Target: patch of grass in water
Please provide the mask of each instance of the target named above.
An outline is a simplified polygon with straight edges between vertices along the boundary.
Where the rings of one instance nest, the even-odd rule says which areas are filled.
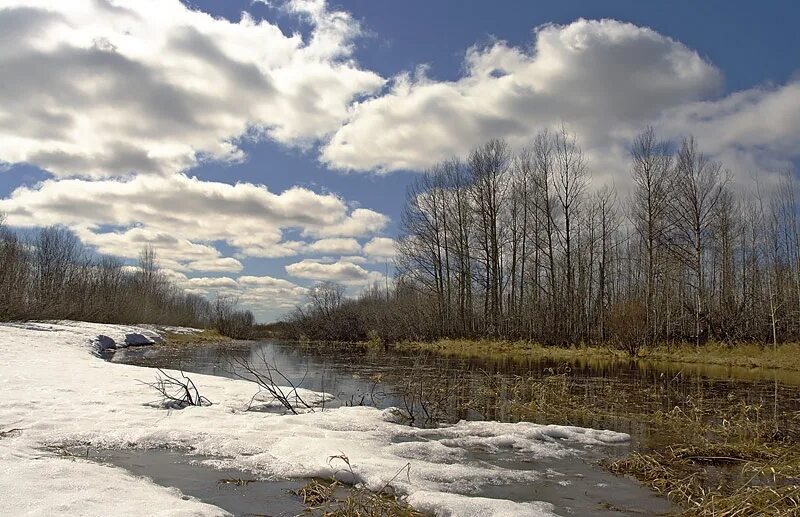
[[[502,357],[519,358],[544,359],[563,361],[591,358],[628,359],[627,354],[620,350],[605,346],[587,346],[581,345],[572,347],[546,346],[530,341],[480,340],[450,339],[442,339],[434,342],[406,342],[395,344],[394,348],[399,351],[412,352],[431,352],[453,357],[502,358]]]
[[[573,362],[582,360],[601,359],[612,361],[629,361],[633,358],[624,351],[614,347],[603,345],[547,346],[534,342],[524,341],[451,339],[441,339],[434,342],[405,342],[394,345],[396,350],[410,352],[430,352],[453,357],[496,359],[500,358],[523,359],[536,359]],[[794,370],[800,372],[800,343],[788,343],[775,346],[753,343],[728,344],[716,342],[710,342],[698,347],[692,344],[682,344],[643,346],[636,355],[635,359],[664,362]]]
[[[426,515],[416,511],[391,493],[375,493],[363,488],[355,487],[349,487],[335,480],[313,479],[293,493],[299,496],[307,507],[307,514],[325,517],[421,517]]]
[[[668,347],[662,345],[644,348],[640,351],[639,356],[644,359],[656,361],[666,361],[680,363],[690,363],[781,369],[800,371],[800,343],[788,343],[775,346],[753,343],[742,343],[731,345],[716,342],[712,342],[697,347],[690,344],[673,345]]]
[[[180,346],[202,344],[231,342],[232,339],[219,333],[216,329],[205,329],[200,332],[186,333],[177,333],[169,332],[164,335],[164,344],[169,345]]]
[[[544,423],[555,423],[593,427],[608,425],[612,428],[639,428],[646,447],[622,459],[605,460],[602,465],[614,474],[632,476],[681,505],[687,515],[716,516],[775,515],[800,515],[800,412],[782,413],[767,410],[760,404],[747,404],[732,397],[704,397],[696,392],[684,393],[679,390],[668,394],[659,389],[646,389],[639,393],[641,399],[636,401],[624,390],[614,389],[614,384],[604,384],[596,391],[589,390],[570,376],[568,371],[554,371],[544,377],[520,377],[504,390],[507,407],[517,418]],[[654,405],[668,395],[675,405],[672,410],[653,410]],[[487,381],[485,388],[489,392],[503,389]]]
[[[685,507],[684,514],[716,517],[740,515],[800,515],[800,487],[796,475],[799,462],[795,444],[760,444],[755,449],[739,444],[672,447],[649,453],[635,453],[624,459],[603,463],[608,470],[619,475],[630,475]]]

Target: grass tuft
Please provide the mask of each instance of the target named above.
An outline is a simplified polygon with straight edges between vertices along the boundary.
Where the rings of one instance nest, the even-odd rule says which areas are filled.
[[[391,493],[376,493],[360,487],[349,487],[335,480],[313,479],[293,493],[300,497],[307,508],[307,513],[324,517],[421,517],[425,515],[415,510]]]
[[[219,333],[216,329],[205,329],[200,332],[186,333],[173,333],[169,332],[164,335],[164,344],[177,346],[194,345],[214,343],[222,343],[232,341],[232,339]]]

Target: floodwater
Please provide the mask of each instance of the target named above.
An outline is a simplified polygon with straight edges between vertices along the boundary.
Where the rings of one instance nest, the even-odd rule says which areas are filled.
[[[596,447],[568,459],[536,460],[535,465],[514,454],[473,451],[469,460],[545,473],[537,481],[527,484],[487,487],[478,495],[522,501],[549,501],[560,515],[665,515],[676,509],[670,503],[630,479],[613,476],[597,465],[601,459],[625,456],[633,449],[647,449],[664,437],[652,436],[645,425],[626,417],[630,411],[668,411],[688,400],[702,400],[706,407],[736,401],[780,414],[800,410],[800,376],[783,372],[750,370],[743,372],[722,368],[631,362],[585,361],[569,363],[542,360],[486,359],[456,359],[356,346],[304,345],[272,341],[173,347],[159,346],[119,350],[110,357],[110,361],[230,377],[243,372],[234,365],[246,359],[256,366],[265,359],[292,383],[305,388],[332,393],[335,397],[326,407],[363,404],[384,407],[396,406],[407,409],[415,416],[414,424],[428,426],[465,419],[516,421],[521,419],[544,420],[534,413],[522,414],[507,403],[535,401],[548,393],[520,390],[526,379],[556,379],[551,389],[569,391],[570,400],[582,400],[607,410],[559,422],[631,433],[633,442],[628,446]],[[281,515],[298,502],[280,482],[254,484],[229,492],[235,503],[218,499],[220,487],[215,484],[220,477],[249,477],[244,473],[220,473],[203,461],[189,461],[179,453],[165,456],[163,452],[105,452],[107,461],[149,477],[166,486],[174,486],[191,495],[220,506],[237,515],[258,514]],[[170,476],[166,463],[196,472],[190,475]],[[266,501],[246,495],[258,492],[270,499],[276,492],[284,495]]]
[[[300,515],[305,509],[299,497],[291,493],[303,485],[304,481],[292,480],[264,480],[246,472],[217,466],[212,458],[189,454],[183,451],[166,449],[121,450],[74,447],[68,450],[76,456],[126,469],[134,475],[147,477],[157,484],[177,488],[187,497],[192,497],[216,506],[238,516],[259,516],[285,517]]]

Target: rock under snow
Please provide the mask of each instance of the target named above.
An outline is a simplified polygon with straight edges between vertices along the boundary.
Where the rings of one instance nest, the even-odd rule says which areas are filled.
[[[99,351],[112,350],[117,348],[116,342],[110,337],[102,334],[97,337],[96,341]]]
[[[151,337],[146,336],[142,333],[129,333],[125,335],[125,339],[124,341],[126,346],[140,346],[151,345],[156,343],[155,339]]]

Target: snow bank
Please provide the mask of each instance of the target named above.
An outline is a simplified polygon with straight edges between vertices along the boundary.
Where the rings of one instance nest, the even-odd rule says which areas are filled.
[[[139,515],[144,507],[153,515],[221,515],[225,512],[117,469],[43,452],[42,446],[81,443],[104,448],[141,447],[185,447],[197,454],[212,456],[218,464],[249,470],[259,475],[285,478],[334,476],[379,490],[410,462],[411,468],[391,484],[417,508],[443,516],[533,516],[554,515],[548,503],[519,503],[473,496],[481,486],[533,481],[540,475],[534,471],[498,467],[467,459],[469,451],[513,450],[529,461],[581,453],[582,448],[625,442],[629,436],[618,433],[563,426],[544,426],[527,423],[465,422],[436,429],[419,429],[397,424],[397,413],[366,407],[348,407],[296,415],[245,411],[258,388],[252,383],[218,377],[190,374],[198,389],[215,405],[168,412],[151,404],[158,397],[142,381],[153,381],[156,370],[106,362],[94,356],[100,334],[120,342],[130,333],[149,334],[147,328],[71,322],[0,324],[0,429],[23,428],[23,432],[0,440],[0,490],[6,515],[67,513],[77,515]],[[321,402],[327,395],[303,390],[303,399]],[[275,406],[260,394],[256,401]]]

